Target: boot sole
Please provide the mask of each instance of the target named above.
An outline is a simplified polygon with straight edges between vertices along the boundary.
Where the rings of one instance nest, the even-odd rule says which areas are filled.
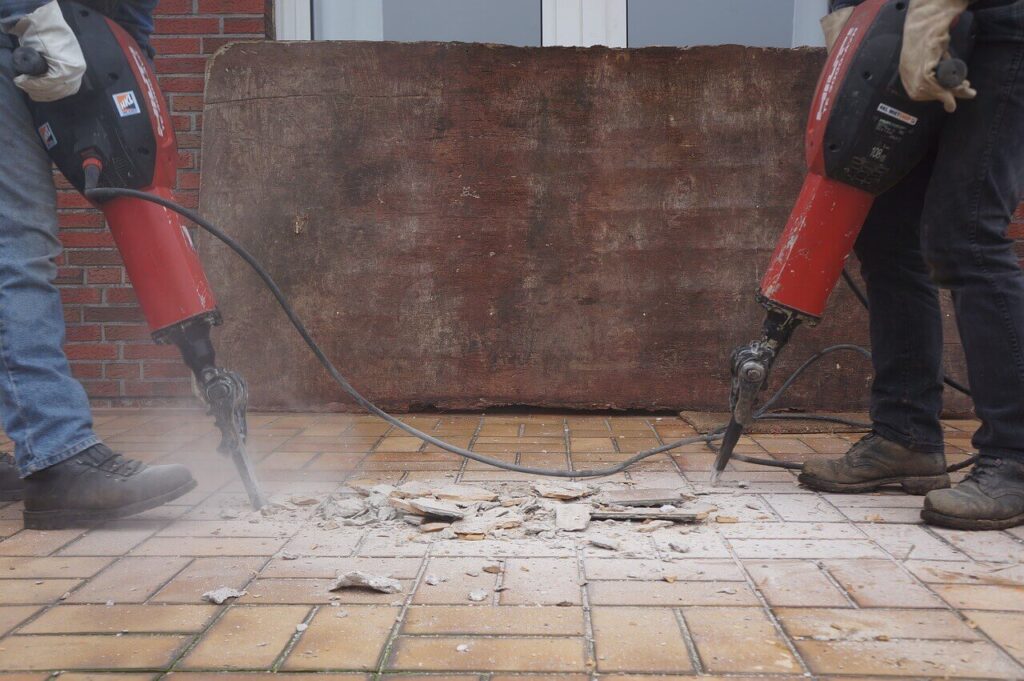
[[[145,499],[125,506],[99,511],[88,511],[72,509],[60,509],[48,511],[23,511],[23,524],[26,529],[51,530],[95,525],[107,521],[134,515],[160,506],[180,497],[194,489],[197,484],[194,479],[184,485],[161,495]]]
[[[922,496],[933,490],[951,487],[948,473],[934,476],[894,477],[856,483],[840,483],[815,477],[802,472],[798,477],[798,482],[812,489],[832,493],[842,493],[851,494],[872,492],[886,486],[899,485],[908,495]]]
[[[926,523],[953,529],[964,530],[1001,530],[1008,529],[1024,524],[1024,514],[1019,514],[1006,519],[997,520],[985,519],[973,519],[951,516],[930,510],[921,510],[921,517]]]

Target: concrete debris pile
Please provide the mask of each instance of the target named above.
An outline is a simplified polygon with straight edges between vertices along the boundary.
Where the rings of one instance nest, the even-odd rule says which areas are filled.
[[[416,530],[409,540],[421,542],[452,540],[462,541],[535,539],[556,541],[579,536],[583,542],[607,550],[620,550],[624,533],[640,536],[678,525],[703,522],[716,507],[706,504],[695,504],[693,498],[673,489],[643,489],[620,484],[593,485],[568,481],[525,483],[502,482],[489,489],[481,486],[446,482],[409,481],[401,484],[352,485],[350,493],[328,497],[316,510],[317,524],[322,529],[392,525]],[[580,536],[589,530],[599,531],[598,536]]]

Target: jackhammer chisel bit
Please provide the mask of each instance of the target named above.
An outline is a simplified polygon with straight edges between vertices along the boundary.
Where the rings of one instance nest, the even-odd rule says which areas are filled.
[[[204,396],[222,436],[218,451],[231,457],[241,478],[252,505],[257,510],[266,505],[266,499],[262,491],[254,468],[249,459],[246,448],[247,429],[246,412],[248,397],[247,385],[239,374],[222,368],[214,367],[204,371],[202,375]]]

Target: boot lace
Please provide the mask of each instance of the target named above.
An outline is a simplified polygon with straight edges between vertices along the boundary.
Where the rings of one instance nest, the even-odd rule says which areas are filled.
[[[1002,460],[988,457],[980,457],[965,477],[963,482],[972,481],[980,485],[997,475],[997,470],[1002,464]]]
[[[110,473],[129,477],[135,474],[144,465],[141,461],[130,459],[119,454],[102,445],[97,445],[90,449],[86,457],[97,469]]]

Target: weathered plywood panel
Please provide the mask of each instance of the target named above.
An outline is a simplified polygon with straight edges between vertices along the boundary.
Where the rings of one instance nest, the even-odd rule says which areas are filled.
[[[288,43],[235,44],[218,55],[210,68],[204,129],[202,211],[245,245],[267,266],[325,348],[356,386],[389,407],[479,407],[514,404],[585,408],[683,408],[720,410],[726,405],[729,351],[758,332],[763,313],[751,297],[802,180],[802,129],[822,56],[819,51],[725,47],[633,50],[496,47],[470,44]],[[227,251],[203,238],[201,248],[226,318],[218,342],[226,361],[249,377],[255,406],[329,409],[346,402],[299,341],[256,278]],[[842,410],[864,406],[868,371],[863,361],[845,357],[797,386],[792,403]],[[844,292],[836,297],[833,314],[819,329],[802,331],[781,369],[793,367],[809,350],[839,341],[866,342],[865,315]]]

